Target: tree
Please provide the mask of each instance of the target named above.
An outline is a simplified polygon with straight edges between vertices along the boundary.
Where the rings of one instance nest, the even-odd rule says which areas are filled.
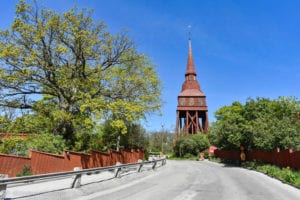
[[[145,55],[138,53],[133,42],[126,36],[126,32],[122,32],[116,35],[112,35],[107,31],[104,22],[93,23],[90,11],[73,9],[65,13],[61,14],[43,8],[39,10],[37,5],[33,6],[22,0],[16,5],[16,16],[10,30],[0,31],[0,106],[18,109],[28,109],[32,112],[46,118],[53,125],[52,133],[60,134],[72,145],[74,145],[74,134],[83,129],[90,129],[100,119],[116,116],[110,125],[118,128],[122,133],[126,133],[126,121],[131,122],[144,117],[148,113],[158,111],[161,105],[160,92],[160,81],[152,64]]]
[[[103,125],[101,130],[103,143],[105,145],[105,149],[118,149],[117,145],[119,145],[119,148],[129,149],[144,148],[147,146],[146,134],[146,130],[140,124],[136,122],[132,123],[127,123],[126,125],[127,133],[123,134],[119,131],[118,127],[117,129],[113,127],[112,126],[110,120],[107,120]]]
[[[237,149],[242,145],[249,149],[257,149],[272,150],[278,147],[281,149],[293,148],[295,150],[300,150],[300,120],[296,118],[300,111],[300,102],[295,98],[279,97],[278,99],[272,100],[266,98],[248,99],[244,105],[238,102],[234,102],[231,106],[225,106],[221,108],[215,113],[217,121],[212,124],[210,138],[212,143],[222,149]]]
[[[12,121],[5,127],[4,132],[11,133],[51,133],[52,128],[46,118],[40,115],[34,114],[23,114]]]
[[[162,151],[165,154],[171,153],[173,151],[174,141],[174,133],[173,133],[168,130],[163,130],[163,129],[161,130],[148,133],[148,135],[149,151],[152,152],[157,153]]]
[[[122,134],[120,138],[120,146],[126,149],[130,149],[145,148],[148,144],[148,142],[146,138],[146,131],[142,126],[141,124],[137,123],[131,123],[127,125],[128,134]]]
[[[16,113],[14,109],[8,108],[1,108],[0,106],[0,132],[5,133],[9,132],[9,130],[8,130],[13,121],[16,117]]]
[[[246,141],[244,137],[245,126],[245,120],[243,116],[242,117],[243,106],[241,103],[237,102],[233,102],[231,106],[225,106],[216,111],[215,114],[217,121],[212,124],[211,129],[209,136],[211,138],[215,138],[212,141],[213,144],[218,146],[219,148],[226,149],[239,148],[242,143],[243,145]]]
[[[185,157],[191,155],[198,156],[199,152],[201,152],[209,148],[210,144],[207,135],[200,132],[199,133],[189,136],[184,137],[177,140],[176,141],[174,148],[174,152],[175,156],[180,157]]]

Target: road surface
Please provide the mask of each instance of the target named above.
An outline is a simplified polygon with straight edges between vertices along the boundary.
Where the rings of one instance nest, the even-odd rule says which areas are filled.
[[[170,199],[177,200],[199,200],[203,199],[208,200],[284,200],[293,200],[300,199],[300,190],[291,186],[284,184],[279,181],[257,172],[237,167],[205,161],[168,161],[166,165],[157,169],[156,171],[147,171],[137,174],[132,174],[124,176],[122,178],[85,185],[78,189],[70,189],[30,196],[17,199],[71,199],[84,200],[88,199],[93,200],[166,200]]]

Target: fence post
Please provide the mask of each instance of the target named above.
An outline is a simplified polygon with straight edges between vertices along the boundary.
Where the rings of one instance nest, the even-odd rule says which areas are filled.
[[[115,178],[118,178],[116,177],[120,178],[121,167],[119,167],[115,169]],[[116,166],[120,166],[121,164],[122,163],[118,162],[117,161]]]
[[[81,176],[83,175],[79,174],[76,174],[74,177],[74,179],[72,183],[71,188],[79,188],[81,185]],[[83,169],[80,167],[76,167],[72,170],[75,171],[80,171]]]
[[[141,163],[140,164],[138,168],[137,172],[141,172],[141,170],[143,166],[143,160],[139,159],[137,163]]]
[[[5,198],[7,185],[0,185],[0,200],[4,200]],[[6,174],[0,174],[0,179],[4,179],[8,178],[8,175]]]

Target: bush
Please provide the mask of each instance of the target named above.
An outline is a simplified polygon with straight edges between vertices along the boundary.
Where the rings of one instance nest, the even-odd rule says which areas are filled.
[[[238,102],[234,102],[229,106],[224,106],[215,112],[215,114],[217,121],[212,123],[210,127],[210,140],[213,145],[218,146],[219,149],[228,150],[238,148],[242,145],[248,150],[252,149],[269,150],[273,150],[277,148],[284,149],[291,148],[295,151],[300,150],[300,120],[296,120],[296,116],[298,116],[300,112],[300,101],[293,97],[279,97],[278,99],[272,100],[266,98],[248,99],[245,104]]]
[[[62,136],[61,135],[47,134],[42,134],[34,136],[33,137],[29,139],[29,141],[28,146],[30,150],[34,150],[44,152],[57,154],[61,154],[65,147],[65,142]]]
[[[188,153],[187,152],[184,156],[184,158],[188,159],[192,159],[196,156],[195,155]]]
[[[197,156],[198,156],[199,152],[201,152],[209,148],[210,144],[206,134],[200,133],[199,133],[197,134],[181,138],[176,141],[174,148],[174,152],[175,156],[180,157],[190,157],[190,155]]]
[[[294,183],[292,184],[296,183],[297,179],[297,176],[288,168],[284,168],[282,171],[282,178],[283,182],[288,183]]]
[[[50,153],[61,154],[63,150],[65,147],[65,143],[62,137],[62,136],[50,134],[37,134],[30,136],[26,137],[22,137],[16,136],[4,139],[3,140],[1,145],[0,143],[0,153],[10,154],[20,156],[28,156],[30,150],[34,150],[39,151]]]
[[[20,156],[24,156],[28,155],[29,152],[27,143],[27,139],[22,137],[19,137],[15,136],[17,137],[12,137],[3,139],[1,144],[0,145],[0,153],[15,155]]]
[[[253,161],[249,162],[245,162],[241,165],[246,168],[256,170],[266,174],[270,176],[278,179],[286,183],[300,187],[300,172],[298,171],[294,171],[287,167],[282,169],[280,167],[268,164],[265,164],[261,162],[257,161]]]
[[[18,177],[24,176],[28,176],[32,175],[32,172],[30,166],[24,165],[24,166],[21,172],[16,175]]]

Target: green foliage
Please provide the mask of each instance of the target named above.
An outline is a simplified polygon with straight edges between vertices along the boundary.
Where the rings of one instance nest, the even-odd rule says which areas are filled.
[[[47,133],[51,132],[52,128],[50,122],[49,124],[49,120],[41,115],[35,114],[24,114],[20,116],[11,121],[5,125],[3,123],[2,130],[3,132],[12,133]]]
[[[29,147],[28,149],[27,141],[28,139],[20,137],[13,137],[9,138],[3,139],[1,144],[0,145],[0,151],[1,153],[14,155],[21,156],[28,156],[29,152]]]
[[[220,163],[223,161],[219,158],[214,156],[209,156],[208,159],[213,162]]]
[[[147,148],[144,149],[145,160],[149,160],[149,149]]]
[[[146,139],[146,131],[142,126],[141,124],[137,123],[131,123],[127,124],[127,130],[128,130],[127,134],[122,134],[120,140],[120,146],[125,149],[131,149],[144,148],[148,145],[148,141]]]
[[[113,35],[109,33],[104,22],[94,23],[92,19],[92,12],[85,10],[80,11],[75,8],[61,14],[54,11],[41,8],[36,4],[28,4],[24,1],[20,1],[16,6],[15,20],[9,30],[0,31],[0,107],[30,110],[30,115],[22,117],[9,125],[8,130],[25,132],[22,129],[24,122],[32,120],[34,124],[26,123],[25,129],[29,132],[40,132],[41,127],[46,127],[41,131],[62,135],[70,147],[74,147],[76,138],[85,138],[76,134],[86,133],[97,125],[100,121],[111,118],[111,126],[121,134],[128,133],[127,124],[143,118],[149,113],[159,111],[161,104],[161,83],[152,63],[146,56],[138,52],[133,42],[127,37],[127,33],[123,32]],[[7,124],[6,119],[0,118]]]
[[[96,129],[95,131],[90,130],[86,131],[83,131],[76,133],[75,137],[76,139],[75,145],[73,149],[75,151],[84,151],[88,152],[91,150],[106,151],[107,149],[104,144],[103,141],[103,133]]]
[[[7,127],[9,127],[11,123],[11,120],[9,119],[5,116],[0,116],[0,132],[5,133],[3,132],[8,132],[7,129]]]
[[[21,172],[16,175],[16,177],[27,176],[33,175],[32,174],[32,172],[30,167],[26,165],[25,164]]]
[[[65,142],[62,136],[58,135],[48,134],[41,134],[39,135],[33,136],[29,138],[28,139],[28,147],[30,150],[34,150],[44,152],[52,153],[57,154],[61,154],[62,152],[65,148]]]
[[[290,183],[294,184],[298,181],[300,181],[300,177],[296,177],[298,176],[294,173],[293,172],[293,171],[288,168],[284,168],[283,170],[282,168],[282,177],[284,182],[286,183]]]
[[[179,157],[174,154],[171,154],[169,157],[168,155],[168,159],[173,160],[194,160],[199,161],[199,156],[197,155],[195,155],[189,153],[185,154],[183,157]]]
[[[148,137],[149,149],[152,153],[155,152],[160,153],[158,152],[162,152],[165,154],[169,154],[173,152],[174,138],[174,134],[166,130],[160,130],[162,131],[157,131],[148,133]]]
[[[249,161],[247,162],[242,163],[242,166],[247,168],[259,171],[270,176],[278,179],[286,183],[296,186],[300,187],[300,172],[298,171],[291,170],[290,168],[282,168],[273,165],[267,164],[265,164],[261,162],[254,161],[250,162]]]
[[[119,148],[130,149],[144,148],[147,146],[146,133],[145,129],[138,123],[129,123],[129,121],[126,125],[127,134],[122,134],[122,131],[115,127],[110,123],[110,119],[104,123],[104,124],[101,130],[102,134],[102,138],[104,147],[104,149],[117,149],[118,138],[120,139],[119,142]]]
[[[209,148],[210,144],[207,135],[206,135],[202,133],[197,133],[197,134],[181,138],[176,141],[174,148],[174,152],[175,156],[180,157],[190,157],[190,155],[198,156],[199,152],[201,152]]]
[[[110,120],[107,120],[104,124],[102,128],[103,136],[103,143],[105,144],[104,148],[107,150],[111,149],[115,149],[117,148],[117,144],[118,136],[122,135],[121,134],[120,132],[113,127],[111,125]]]
[[[278,147],[281,149],[293,148],[295,150],[300,150],[300,121],[295,118],[300,112],[300,102],[295,98],[280,97],[280,98],[274,100],[266,99],[267,98],[248,99],[244,106],[240,102],[235,102],[230,106],[225,106],[216,111],[215,114],[217,121],[212,124],[210,138],[212,143],[222,149],[234,149],[238,148],[242,145],[249,149],[254,149],[273,150]]]
[[[196,151],[201,152],[209,148],[210,144],[210,143],[206,134],[202,133],[200,133],[200,132],[196,134],[191,136],[191,137],[196,143]]]
[[[2,153],[15,155],[22,156],[28,156],[30,150],[33,150],[45,152],[57,154],[61,154],[65,147],[65,143],[62,137],[63,136],[58,135],[48,134],[42,134],[38,135],[39,134],[35,135],[24,137],[13,136],[9,138],[3,139],[1,144],[0,145],[0,152]]]

